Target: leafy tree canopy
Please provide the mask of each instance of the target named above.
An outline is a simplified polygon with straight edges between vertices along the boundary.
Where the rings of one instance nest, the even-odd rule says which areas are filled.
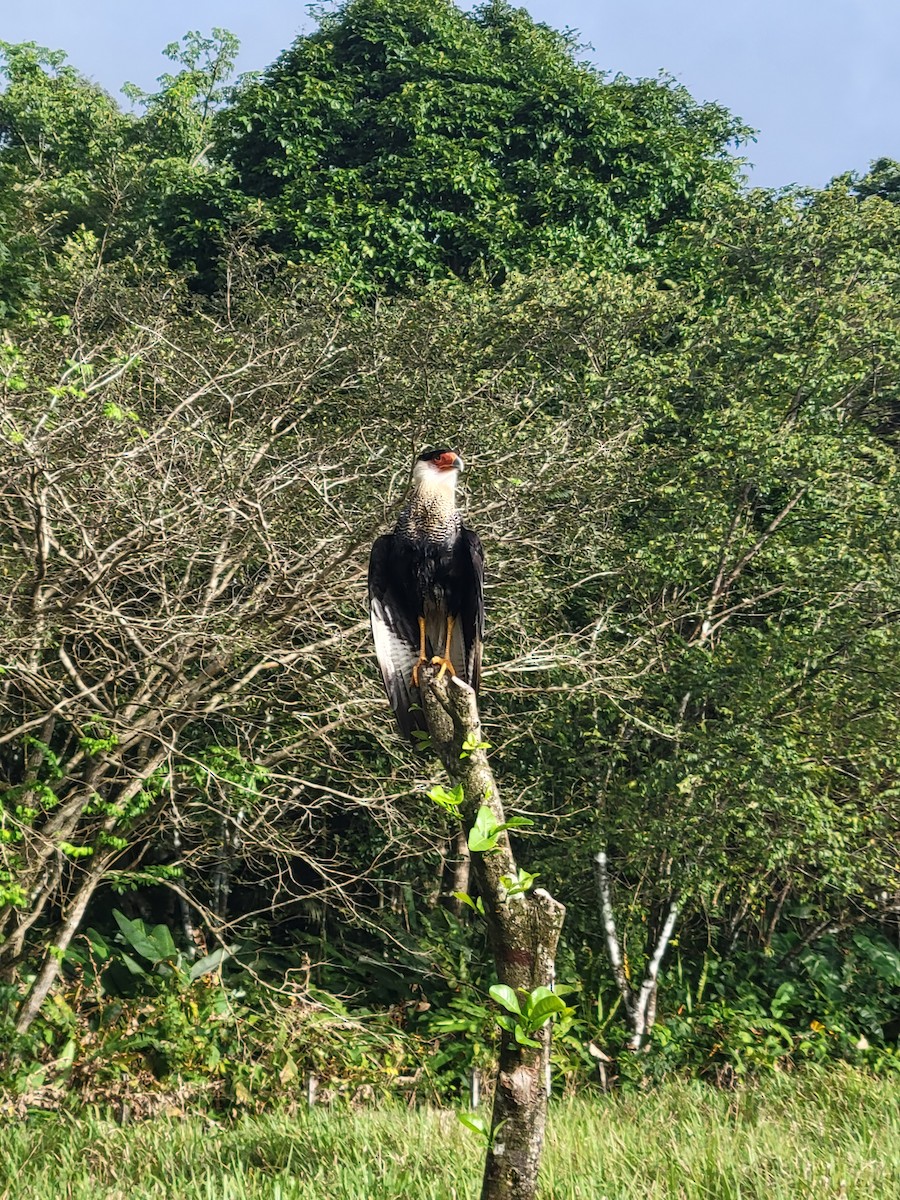
[[[130,82],[122,89],[130,99],[145,109],[142,138],[147,147],[155,150],[160,158],[183,158],[196,165],[209,150],[213,115],[228,96],[227,83],[232,76],[239,45],[238,39],[227,30],[215,26],[209,38],[194,30],[186,34],[181,42],[170,43],[163,52],[170,61],[182,68],[177,73],[166,72],[158,80],[160,91],[149,94]]]
[[[632,261],[656,246],[671,221],[697,216],[714,192],[735,193],[738,163],[726,150],[749,132],[719,105],[697,103],[671,80],[606,80],[601,72],[577,60],[574,38],[533,21],[526,11],[495,0],[466,15],[448,0],[349,0],[283,54],[260,81],[248,83],[222,117],[217,155],[234,169],[234,187],[265,202],[280,248],[293,256],[327,262],[368,286],[403,287],[418,279],[486,274],[490,279],[548,264],[580,265],[589,269]]]
[[[878,196],[896,203],[900,203],[900,163],[891,158],[881,157],[871,163],[870,172],[855,182],[854,189],[855,194],[864,199],[870,196]]]
[[[66,62],[65,54],[28,43],[17,45],[0,42],[0,78],[6,85],[0,96],[0,316],[17,311],[48,290],[57,291],[56,282],[73,250],[98,262],[111,259],[160,260],[178,244],[174,237],[172,196],[196,195],[210,182],[211,170],[207,160],[214,109],[225,99],[225,82],[231,75],[238,44],[233,35],[217,27],[208,38],[193,31],[164,51],[179,69],[162,75],[158,93],[149,94],[128,83],[123,90],[144,112],[124,113],[112,97]]]
[[[82,225],[97,229],[108,223],[114,195],[123,181],[115,168],[130,134],[130,121],[107,94],[66,64],[63,52],[46,50],[32,43],[17,45],[0,42],[0,77],[6,84],[0,95],[0,316],[37,296],[49,272],[50,259],[60,240]]]

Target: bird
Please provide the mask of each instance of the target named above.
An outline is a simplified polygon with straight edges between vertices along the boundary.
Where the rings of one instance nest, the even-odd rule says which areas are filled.
[[[370,554],[368,580],[371,627],[376,654],[387,694],[402,734],[415,744],[417,734],[428,733],[420,700],[421,667],[429,663],[439,665],[438,678],[447,672],[469,684],[477,693],[480,685],[484,620],[484,555],[480,537],[464,525],[456,504],[456,485],[464,464],[458,452],[444,448],[425,450],[414,463],[410,496],[399,514],[394,531],[376,538]]]

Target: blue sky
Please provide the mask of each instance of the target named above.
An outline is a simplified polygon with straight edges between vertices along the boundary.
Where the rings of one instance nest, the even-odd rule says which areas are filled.
[[[896,0],[665,0],[528,0],[524,5],[538,21],[579,31],[586,57],[605,72],[654,77],[661,69],[676,77],[699,100],[717,100],[759,131],[759,140],[744,151],[755,166],[750,177],[757,186],[821,185],[844,170],[864,171],[871,159],[883,155],[900,159],[900,2]],[[30,4],[6,2],[0,21],[0,38],[9,41],[32,41],[66,51],[72,64],[116,95],[127,79],[149,90],[167,65],[160,50],[192,28],[207,34],[213,26],[223,26],[241,38],[240,70],[263,69],[299,33],[314,27],[305,5],[272,0],[251,4],[225,0],[161,0],[141,5],[115,0],[39,0]]]

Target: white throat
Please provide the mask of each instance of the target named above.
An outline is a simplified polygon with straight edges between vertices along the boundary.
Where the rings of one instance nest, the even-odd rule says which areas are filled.
[[[412,486],[417,492],[439,498],[443,504],[455,502],[455,493],[459,474],[458,470],[438,470],[430,462],[420,461],[415,464],[412,474]]]

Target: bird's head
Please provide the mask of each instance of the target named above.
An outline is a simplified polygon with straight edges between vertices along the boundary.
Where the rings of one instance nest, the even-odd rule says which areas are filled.
[[[463,469],[463,461],[457,453],[448,449],[426,450],[419,455],[413,468],[412,479],[413,487],[446,487],[452,492],[455,488],[459,474]]]

